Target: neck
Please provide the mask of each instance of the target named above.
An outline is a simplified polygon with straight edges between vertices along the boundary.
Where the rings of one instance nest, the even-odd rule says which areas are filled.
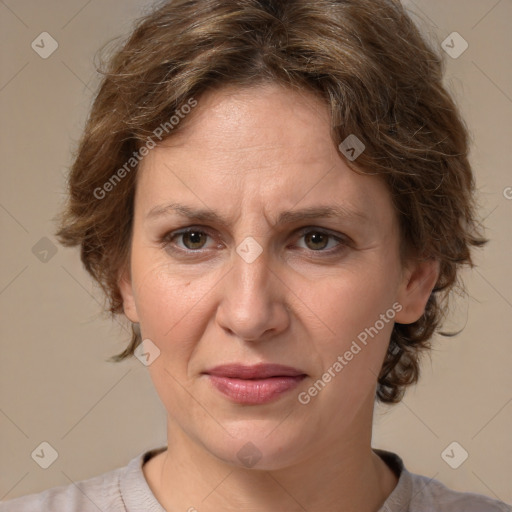
[[[232,511],[249,508],[255,511],[282,510],[293,512],[342,511],[377,512],[397,483],[397,479],[391,470],[371,449],[371,413],[366,428],[361,429],[361,424],[351,432],[332,440],[321,439],[323,450],[284,468],[273,470],[249,469],[226,463],[214,456],[190,438],[169,419],[168,426],[168,449],[152,459],[144,466],[144,472],[150,486],[158,501],[169,511],[180,510],[205,512]]]

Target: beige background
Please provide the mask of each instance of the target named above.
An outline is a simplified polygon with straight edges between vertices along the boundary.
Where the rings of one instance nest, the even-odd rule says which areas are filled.
[[[93,62],[95,52],[111,37],[126,34],[133,19],[151,4],[142,0],[0,0],[0,109],[1,113],[0,146],[2,180],[0,199],[2,255],[0,270],[1,343],[0,372],[0,499],[8,499],[93,476],[123,465],[143,450],[165,444],[165,414],[144,367],[137,359],[117,365],[103,361],[122,348],[128,336],[123,327],[100,315],[102,299],[79,263],[78,251],[60,248],[45,264],[31,250],[44,236],[54,241],[52,219],[62,205],[65,173],[82,127],[97,79]],[[374,446],[397,451],[412,471],[435,477],[455,489],[475,491],[512,502],[512,378],[511,374],[512,280],[509,263],[512,246],[512,188],[511,155],[512,72],[510,67],[512,0],[417,0],[407,2],[438,46],[453,31],[459,32],[470,46],[457,60],[446,56],[448,82],[470,126],[475,143],[472,155],[481,194],[482,213],[492,242],[478,257],[479,267],[465,276],[470,297],[461,301],[448,326],[466,328],[456,339],[438,339],[430,360],[426,358],[421,384],[409,391],[402,405],[377,410]],[[49,442],[60,454],[47,470],[39,468],[30,455],[43,440]],[[43,31],[50,33],[60,46],[48,59],[42,59],[31,47],[31,42]],[[449,468],[440,455],[453,440],[469,452],[469,458],[457,469]]]

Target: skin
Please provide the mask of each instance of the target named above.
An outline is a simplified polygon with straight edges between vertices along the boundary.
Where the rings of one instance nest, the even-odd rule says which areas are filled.
[[[372,418],[377,379],[394,324],[390,321],[306,406],[300,403],[297,395],[311,387],[361,333],[397,302],[403,307],[394,320],[411,324],[421,316],[438,275],[437,261],[400,261],[398,220],[387,187],[377,176],[359,175],[348,167],[331,138],[328,108],[312,94],[288,90],[274,84],[244,89],[225,88],[205,94],[185,122],[184,129],[145,156],[138,173],[130,265],[118,276],[126,317],[140,324],[143,339],[150,338],[161,353],[148,368],[156,389],[168,413],[168,449],[145,464],[143,470],[151,490],[167,510],[229,511],[233,510],[340,511],[376,512],[397,484],[397,477],[371,449]],[[295,367],[308,375],[298,388],[265,405],[237,405],[216,390],[202,372],[217,365],[236,362],[251,365],[266,361]],[[280,212],[333,205],[360,214],[299,220],[274,226]],[[168,210],[160,215],[148,214],[169,202],[216,212],[226,223],[188,219]],[[251,264],[243,260],[235,250],[250,235],[261,245],[262,253]],[[251,468],[245,466],[236,453],[250,441],[262,458]],[[205,233],[202,237],[172,236],[174,231],[191,226]],[[299,229],[324,230],[334,236],[302,235]]]

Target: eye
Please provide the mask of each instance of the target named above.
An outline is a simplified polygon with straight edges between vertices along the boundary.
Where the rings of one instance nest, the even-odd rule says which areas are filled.
[[[305,247],[300,247],[315,252],[320,252],[333,253],[342,249],[348,245],[348,241],[344,239],[342,235],[335,235],[316,228],[306,228],[299,233],[301,239],[304,239],[304,243]]]
[[[208,246],[208,240],[214,238],[203,228],[191,226],[178,231],[174,231],[167,234],[161,239],[161,242],[168,252],[179,254],[188,253],[195,253],[200,254],[205,250],[217,247],[219,248],[222,244],[214,246]],[[305,241],[295,246],[312,253],[317,253],[327,255],[333,255],[338,253],[350,245],[350,240],[345,236],[339,233],[334,234],[315,227],[308,227],[302,229],[298,234],[299,240],[303,239]]]
[[[181,231],[169,233],[169,234],[165,236],[163,241],[169,249],[173,245],[177,246],[178,250],[185,251],[197,251],[205,248],[208,239],[211,235],[200,229],[191,227]],[[176,242],[181,240],[181,244]]]

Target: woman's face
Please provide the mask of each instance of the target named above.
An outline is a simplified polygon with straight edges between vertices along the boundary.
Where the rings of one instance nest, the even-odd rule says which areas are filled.
[[[126,316],[140,324],[143,339],[149,339],[161,353],[148,367],[155,387],[168,412],[170,431],[225,461],[248,466],[258,459],[258,469],[285,467],[348,440],[369,435],[377,378],[385,355],[394,321],[410,323],[420,316],[432,285],[413,282],[418,272],[401,267],[398,223],[388,190],[379,177],[357,174],[348,168],[331,139],[328,108],[309,93],[300,94],[274,85],[242,90],[227,88],[202,96],[185,129],[148,153],[138,170],[130,269],[120,281]]]

